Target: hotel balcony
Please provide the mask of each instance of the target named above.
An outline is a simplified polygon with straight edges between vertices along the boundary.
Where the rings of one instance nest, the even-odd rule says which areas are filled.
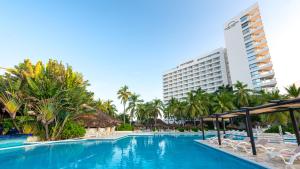
[[[253,35],[253,39],[256,40],[265,39],[265,33],[263,32],[260,33],[256,35]]]
[[[262,88],[267,87],[272,87],[276,86],[277,83],[276,79],[271,79],[267,80],[261,81],[261,85],[260,85]]]
[[[266,77],[271,78],[273,78],[275,74],[273,70],[269,70],[271,71],[268,71],[260,73],[259,77],[260,75],[260,78],[268,78]]]
[[[273,64],[271,63],[265,63],[267,64],[262,64],[258,66],[258,70],[267,70],[272,69]]]
[[[250,34],[254,33],[258,31],[263,31],[263,26],[259,26],[257,27],[256,27],[252,29],[251,28]]]
[[[265,61],[270,59],[272,57],[268,54],[266,55],[261,57],[257,57],[256,55],[256,59],[249,62],[249,64],[251,64]]]
[[[268,45],[266,44],[267,42],[264,38],[263,40],[256,42],[255,42],[251,45],[245,48],[248,49],[255,47],[262,47],[263,45],[266,46]]]
[[[251,22],[250,21],[249,27],[254,27],[261,26],[262,25],[262,21],[261,18],[259,18],[255,20]]]
[[[257,49],[255,53],[256,54],[263,54],[261,53],[266,52],[270,49],[267,47],[265,47],[261,49]]]

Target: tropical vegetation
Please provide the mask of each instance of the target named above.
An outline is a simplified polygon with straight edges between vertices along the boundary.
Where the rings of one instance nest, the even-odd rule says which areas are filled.
[[[55,60],[50,60],[45,64],[40,61],[34,64],[28,59],[12,68],[1,68],[6,71],[0,78],[0,105],[2,109],[0,113],[0,120],[4,133],[9,133],[12,128],[21,133],[36,135],[45,140],[53,140],[80,137],[84,135],[85,131],[78,117],[83,114],[96,112],[96,110],[100,110],[112,117],[122,120],[123,124],[117,127],[118,130],[133,130],[135,126],[141,125],[150,127],[155,130],[160,125],[159,120],[164,118],[167,126],[171,126],[170,120],[176,123],[178,130],[184,130],[185,125],[194,125],[188,130],[198,131],[200,118],[214,113],[221,113],[247,106],[254,106],[264,104],[271,100],[285,99],[290,98],[296,98],[300,96],[300,88],[294,84],[285,88],[287,94],[280,94],[279,90],[267,91],[256,91],[250,90],[246,84],[238,82],[232,86],[221,86],[215,93],[208,93],[200,88],[189,92],[184,99],[171,98],[168,102],[164,103],[159,99],[155,99],[148,101],[144,101],[139,94],[131,91],[127,85],[122,86],[117,93],[118,98],[123,107],[122,113],[118,113],[117,109],[112,100],[94,100],[94,94],[86,89],[90,85],[80,73],[74,71],[71,66],[62,63]],[[288,112],[263,115],[253,118],[254,121],[263,125],[273,124],[275,126],[282,125],[284,129],[290,129],[290,121]],[[296,117],[300,123],[300,117],[298,114]],[[239,118],[235,121],[239,122]]]

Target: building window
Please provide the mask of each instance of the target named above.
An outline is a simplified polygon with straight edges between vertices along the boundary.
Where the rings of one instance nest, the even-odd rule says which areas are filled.
[[[241,25],[243,29],[249,25],[249,22],[248,21],[246,22]]]
[[[243,30],[243,33],[244,35],[250,32],[250,29],[249,28],[245,28],[247,29]]]
[[[244,41],[246,41],[250,39],[251,39],[251,35],[248,35],[244,37]]]
[[[249,66],[250,70],[254,69],[258,67],[256,63],[251,64]]]
[[[251,42],[247,42],[245,45],[246,49],[247,48],[253,45],[253,41],[249,41]]]
[[[240,18],[241,23],[242,22],[243,22],[248,19],[248,15],[246,15]]]
[[[256,55],[251,55],[253,56],[248,57],[248,61],[250,62],[254,60],[256,60]]]
[[[256,77],[260,74],[259,73],[258,71],[253,71],[255,72],[251,72],[251,77],[254,78],[252,77]]]

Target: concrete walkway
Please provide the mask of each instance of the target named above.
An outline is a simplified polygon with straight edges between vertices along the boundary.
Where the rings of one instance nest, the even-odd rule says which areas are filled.
[[[290,165],[285,165],[285,164],[281,159],[277,158],[273,159],[269,159],[266,153],[261,152],[257,152],[257,155],[255,156],[251,154],[245,153],[247,152],[235,151],[229,147],[220,146],[216,144],[212,144],[210,143],[206,140],[195,140],[198,142],[206,145],[220,150],[236,156],[239,157],[241,157],[248,160],[256,162],[265,166],[267,166],[274,169],[300,169],[300,160],[295,161],[294,165],[288,166]],[[294,144],[276,144],[268,143],[269,146],[277,148],[273,151],[278,151],[282,149],[287,149],[294,150],[297,146]]]

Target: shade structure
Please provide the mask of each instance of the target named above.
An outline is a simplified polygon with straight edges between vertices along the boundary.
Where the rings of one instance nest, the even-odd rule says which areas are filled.
[[[251,116],[256,115],[271,113],[289,112],[290,114],[291,119],[295,134],[298,145],[300,145],[300,140],[299,127],[296,120],[295,119],[294,110],[300,110],[300,98],[293,98],[295,99],[279,100],[274,100],[269,103],[258,106],[252,107],[243,107],[239,110],[235,110],[223,113],[213,114],[207,117],[206,117],[202,119],[214,118],[219,121],[219,119],[227,119],[236,117],[241,116],[245,117],[246,124],[247,134],[250,138],[253,155],[256,155],[256,149],[253,135],[251,119]],[[218,132],[218,138],[219,136],[219,126],[217,126]],[[221,142],[219,139],[219,144],[221,144]]]
[[[122,123],[118,120],[114,118],[113,118],[105,113],[99,110],[95,113],[92,113],[79,115],[76,119],[76,120],[82,122],[84,126],[84,127],[89,128],[102,128],[116,126]]]

